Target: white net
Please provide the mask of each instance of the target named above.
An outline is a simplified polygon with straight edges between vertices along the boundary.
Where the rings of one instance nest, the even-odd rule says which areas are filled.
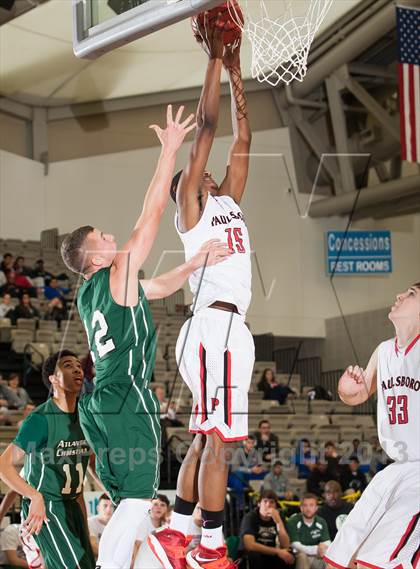
[[[294,80],[303,81],[307,71],[307,61],[311,45],[320,26],[332,4],[333,0],[307,0],[304,15],[297,15],[292,12],[292,1],[288,4],[280,17],[270,17],[266,4],[264,0],[250,0],[254,6],[251,10],[247,0],[241,3],[245,21],[243,24],[233,0],[229,0],[229,9],[231,17],[243,31],[244,35],[249,39],[252,47],[252,62],[251,67],[252,77],[261,82],[266,82],[273,86],[277,86],[281,81],[288,85]],[[258,3],[258,10],[254,9]]]

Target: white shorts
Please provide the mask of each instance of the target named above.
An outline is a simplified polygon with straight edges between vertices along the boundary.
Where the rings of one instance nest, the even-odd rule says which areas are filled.
[[[324,558],[329,564],[340,569],[348,567],[352,559],[362,566],[373,569],[420,569],[420,462],[393,463],[376,475],[350,513]]]
[[[229,312],[211,308],[206,308],[199,311],[182,326],[176,348],[176,356],[181,376],[193,394],[193,405],[189,428],[190,432],[208,434],[216,432],[223,441],[236,441],[246,439],[248,435],[248,395],[255,358],[255,349],[252,335],[246,325],[244,316]]]

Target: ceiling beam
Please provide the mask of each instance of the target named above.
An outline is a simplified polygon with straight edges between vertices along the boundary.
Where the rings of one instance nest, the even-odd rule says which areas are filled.
[[[0,113],[2,113],[16,117],[25,120],[32,120],[33,112],[32,107],[28,105],[15,101],[5,97],[0,97]]]
[[[295,82],[292,88],[294,97],[303,98],[313,91],[327,77],[334,71],[346,63],[355,59],[374,43],[395,27],[395,7],[394,3],[390,2],[368,19],[338,43],[332,49],[317,60],[314,64],[309,66],[308,72],[304,81],[300,83]],[[415,6],[420,6],[420,0],[412,0],[412,4]]]
[[[420,175],[415,175],[396,180],[392,180],[381,184],[362,189],[358,201],[358,211],[365,207],[377,205],[416,194],[418,196],[420,185]],[[350,213],[354,205],[354,201],[356,197],[356,192],[349,192],[336,197],[323,199],[312,202],[309,212],[310,217],[316,218],[337,215],[344,215]]]
[[[93,115],[136,109],[160,105],[175,104],[191,101],[198,101],[201,94],[202,86],[191,88],[119,98],[78,104],[53,107],[49,107],[47,112],[48,118],[48,122],[56,120],[60,120]],[[254,80],[244,80],[245,93],[261,91],[271,91],[271,87],[261,84]],[[228,83],[223,83],[221,87],[221,95],[230,95],[230,87]]]

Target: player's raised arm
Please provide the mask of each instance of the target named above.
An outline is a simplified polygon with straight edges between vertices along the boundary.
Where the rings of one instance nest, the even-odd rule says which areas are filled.
[[[224,48],[223,43],[222,28],[216,24],[210,28],[205,20],[204,29],[201,30],[203,40],[200,42],[204,50],[208,54],[209,60],[196,116],[197,124],[196,136],[190,152],[188,163],[183,172],[179,181],[176,194],[177,198],[178,220],[181,231],[185,232],[195,226],[201,217],[202,203],[198,198],[198,193],[216,132],[219,115],[220,99],[220,82],[223,52]]]
[[[153,300],[165,298],[169,296],[181,288],[191,274],[201,267],[208,267],[220,263],[227,259],[233,254],[227,245],[219,240],[213,239],[205,242],[198,253],[185,263],[166,273],[154,278],[140,281],[148,300]]]
[[[113,262],[110,282],[114,298],[118,302],[130,304],[130,291],[126,290],[127,282],[133,281],[132,276],[136,281],[138,272],[149,254],[156,236],[161,218],[168,202],[170,184],[174,170],[177,151],[188,133],[195,128],[195,124],[191,124],[194,115],[189,116],[185,121],[181,122],[184,106],[180,107],[174,120],[170,104],[167,109],[167,125],[164,130],[157,125],[150,125],[156,133],[162,145],[161,152],[156,170],[146,194],[141,214],[128,241],[116,255]]]
[[[38,534],[41,530],[43,524],[47,519],[44,500],[42,494],[29,484],[20,476],[16,465],[22,464],[26,452],[16,445],[12,443],[6,449],[0,457],[0,477],[10,488],[22,496],[28,498],[31,502],[27,519],[23,523],[30,534],[34,533]]]
[[[231,47],[227,47],[223,59],[223,64],[229,76],[231,95],[231,105],[232,121],[234,140],[230,149],[226,175],[220,187],[220,195],[229,195],[239,204],[241,200],[245,187],[248,175],[249,165],[249,154],[252,136],[248,116],[247,103],[241,74],[240,59],[240,41],[237,46]]]
[[[369,398],[376,390],[377,365],[378,359],[378,349],[377,347],[370,359],[366,371],[358,366],[349,366],[339,380],[338,389],[338,393],[342,401],[347,404],[353,406],[361,404],[368,400]]]

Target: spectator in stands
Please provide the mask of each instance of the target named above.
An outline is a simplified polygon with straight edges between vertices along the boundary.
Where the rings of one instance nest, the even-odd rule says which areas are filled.
[[[13,265],[13,258],[12,254],[8,252],[3,255],[2,261],[0,265],[0,270],[1,270],[5,273],[12,269]]]
[[[328,547],[331,543],[327,524],[325,520],[317,515],[318,507],[317,498],[314,494],[309,493],[302,495],[300,509],[301,513],[293,515],[289,520],[287,526],[288,533],[292,544],[292,548],[296,551],[296,562],[295,569],[325,569],[325,563],[322,558],[325,554]]]
[[[365,475],[360,469],[360,464],[359,460],[356,456],[352,456],[349,464],[344,466],[341,476],[340,480],[341,486],[344,492],[348,490],[355,492],[359,491],[363,492],[367,486],[367,480]]]
[[[5,396],[5,389],[3,388],[7,387],[7,381],[4,380],[2,375],[0,373],[0,413],[6,413],[7,415],[8,409],[8,402]],[[0,416],[3,417],[3,415]]]
[[[108,495],[104,493],[99,498],[97,509],[97,515],[88,518],[88,524],[90,539],[95,558],[96,559],[98,555],[98,550],[99,544],[103,531],[113,515],[114,509],[113,504]]]
[[[279,498],[284,498],[288,490],[288,481],[286,477],[283,473],[283,466],[281,461],[276,461],[272,466],[271,470],[264,478],[261,490],[270,490],[276,493]]]
[[[267,473],[267,469],[262,466],[262,453],[256,449],[256,437],[250,434],[247,439],[241,443],[239,447],[235,449],[232,456],[231,467],[228,479],[228,486],[235,490],[239,508],[243,510],[244,504],[244,491],[249,485],[249,480],[262,480]]]
[[[167,400],[164,386],[160,385],[156,385],[154,388],[155,394],[159,402],[160,410],[160,420],[163,427],[172,427],[183,426],[183,423],[176,418],[176,408],[175,401],[172,401],[168,408],[168,400]]]
[[[318,460],[314,468],[307,479],[307,492],[312,493],[320,497],[323,495],[325,486],[330,479],[328,469],[328,464],[326,461],[322,461]]]
[[[319,510],[318,515],[326,520],[331,540],[334,540],[337,533],[344,523],[353,506],[342,499],[342,490],[340,484],[336,481],[329,481],[325,486],[324,493],[325,503]]]
[[[296,450],[295,459],[295,463],[298,468],[298,479],[307,479],[316,466],[317,454],[312,450],[311,444],[309,440],[303,437],[298,443]]]
[[[10,524],[1,532],[0,539],[0,566],[8,569],[19,568],[29,568],[23,549],[23,545],[19,533],[19,524]]]
[[[264,461],[270,462],[275,456],[279,450],[279,444],[278,437],[271,432],[271,426],[269,420],[264,419],[259,422],[258,426],[258,430],[255,434],[256,442],[256,446],[257,450],[261,451],[262,455]]]
[[[0,288],[4,286],[7,282],[6,276],[4,272],[4,271],[0,270]]]
[[[60,326],[62,320],[67,320],[67,311],[62,302],[57,296],[51,300],[48,304],[44,316],[44,320],[52,320],[57,321]]]
[[[308,391],[307,396],[310,401],[317,400],[321,400],[332,401],[333,399],[332,392],[328,390],[324,387],[320,385],[316,385],[312,390]]]
[[[341,471],[340,462],[341,457],[338,454],[336,446],[334,442],[330,441],[325,443],[324,450],[324,460],[328,465],[327,472],[330,480],[339,480],[340,475]]]
[[[352,444],[353,448],[351,455],[351,457],[358,457],[359,448],[360,444],[360,440],[356,438],[352,440]]]
[[[40,312],[36,308],[32,306],[31,301],[29,294],[25,292],[22,294],[20,302],[14,310],[13,315],[13,321],[16,323],[18,319],[29,319],[40,318]]]
[[[16,274],[20,274],[22,275],[31,277],[32,275],[32,270],[28,267],[26,267],[24,262],[25,260],[23,256],[18,256],[15,261],[13,265],[13,270],[14,270]]]
[[[294,564],[295,559],[290,550],[290,541],[283,522],[280,516],[277,503],[278,499],[276,494],[271,491],[264,491],[261,494],[257,510],[248,513],[243,519],[241,524],[240,535],[241,539],[240,550],[244,551],[248,559],[249,569],[277,569],[286,567]]]
[[[2,302],[0,304],[0,318],[12,318],[13,314],[14,308],[11,301],[11,296],[9,293],[5,293],[2,298]]]
[[[378,472],[382,470],[385,466],[389,464],[389,459],[385,452],[382,448],[380,444],[379,439],[376,435],[370,438],[371,452],[371,460],[369,466],[369,473],[371,477],[375,476]]]
[[[15,281],[15,274],[13,270],[9,270],[5,272],[6,280],[7,282],[0,289],[0,295],[9,294],[13,298],[19,298],[22,292],[16,284]]]
[[[258,391],[263,391],[264,395],[264,400],[277,400],[280,405],[284,405],[286,401],[289,394],[297,394],[287,385],[278,383],[275,378],[275,375],[272,369],[266,368],[263,373],[260,380],[257,385]]]
[[[59,287],[57,278],[53,277],[50,281],[49,284],[44,287],[44,295],[47,300],[51,300],[54,298],[59,298],[65,305],[66,301],[65,296],[68,293],[70,289],[66,288]]]
[[[32,403],[29,403],[24,407],[23,412],[23,416],[21,420],[17,423],[17,427],[19,428],[22,426],[23,422],[30,413],[34,410],[36,406]]]
[[[144,547],[140,547],[147,541],[148,536],[157,529],[165,526],[169,505],[169,500],[165,494],[157,494],[156,498],[152,501],[152,505],[149,516],[143,522],[137,534],[137,539],[135,543],[133,555],[134,563],[135,568],[143,568],[146,566],[142,562],[142,558],[144,555]]]
[[[32,281],[26,276],[18,272],[12,270],[8,272],[14,275],[14,285],[20,289],[21,293],[26,292],[32,297],[37,297],[36,289],[33,285]]]
[[[38,259],[35,264],[34,268],[32,271],[32,279],[35,285],[35,286],[43,288],[48,284],[53,276],[50,272],[46,271],[44,266],[44,262],[42,259]]]
[[[26,390],[22,387],[20,387],[20,376],[16,373],[12,373],[9,377],[7,387],[3,386],[3,390],[4,396],[8,403],[9,408],[19,409],[23,409],[29,404],[33,404]]]

